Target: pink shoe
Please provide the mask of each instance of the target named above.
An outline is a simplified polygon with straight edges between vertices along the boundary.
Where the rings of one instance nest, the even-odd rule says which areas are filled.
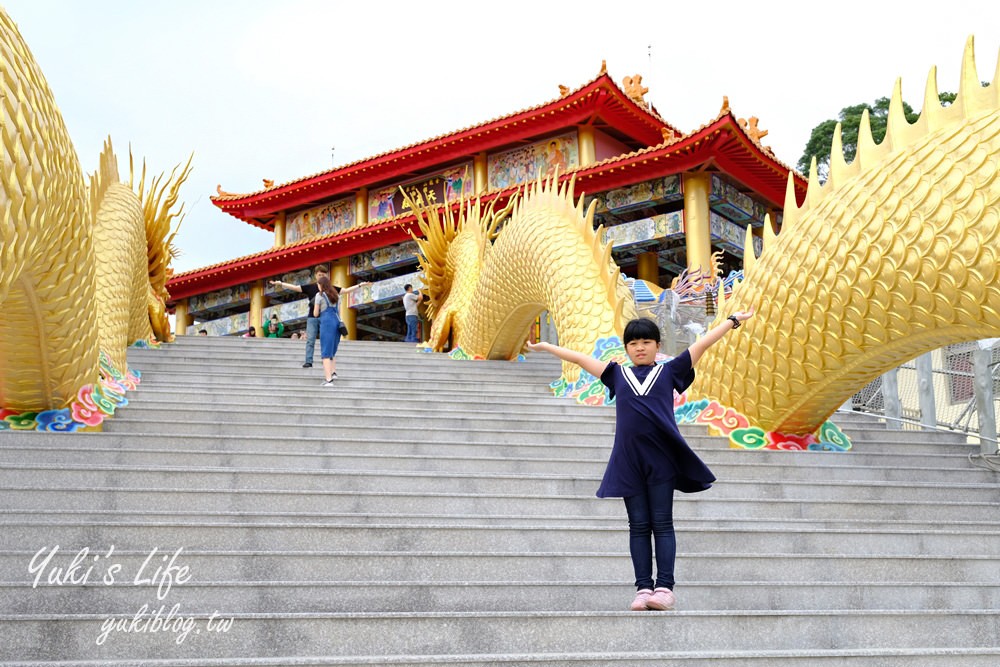
[[[638,590],[635,598],[629,607],[633,611],[643,611],[647,610],[647,602],[653,594],[652,590],[646,589]]]
[[[673,610],[675,605],[676,600],[672,590],[665,588],[657,588],[648,598],[645,602],[648,609],[663,611]]]

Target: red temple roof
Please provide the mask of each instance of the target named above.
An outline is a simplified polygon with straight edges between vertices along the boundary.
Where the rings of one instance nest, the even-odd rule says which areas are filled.
[[[503,146],[528,140],[552,132],[592,122],[598,118],[610,128],[638,143],[649,146],[661,143],[664,128],[677,136],[680,132],[661,118],[655,111],[632,99],[603,71],[592,81],[551,101],[473,126],[347,164],[333,169],[247,194],[221,193],[210,198],[215,205],[231,215],[261,228],[273,230],[273,217],[280,211],[317,204],[359,189],[406,178],[418,172]]]
[[[802,177],[776,158],[746,131],[728,109],[702,127],[687,135],[673,138],[656,145],[591,164],[570,169],[560,180],[576,179],[576,194],[601,192],[651,179],[708,167],[715,167],[762,196],[777,208],[783,207],[788,175],[792,174],[798,199],[803,199],[807,184]],[[405,213],[392,218],[380,220],[341,233],[306,240],[176,275],[167,284],[173,298],[178,299],[248,281],[270,277],[284,272],[397,243],[410,238],[410,230],[418,231],[413,213]],[[506,199],[516,192],[519,185],[482,194],[480,200]],[[245,197],[262,197],[263,192]]]

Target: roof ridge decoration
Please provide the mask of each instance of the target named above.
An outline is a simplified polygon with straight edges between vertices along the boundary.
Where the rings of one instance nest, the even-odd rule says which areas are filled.
[[[639,73],[634,75],[624,77],[623,82],[623,90],[629,97],[633,101],[637,104],[648,110],[651,105],[643,98],[649,91],[648,87],[642,85],[642,77]]]

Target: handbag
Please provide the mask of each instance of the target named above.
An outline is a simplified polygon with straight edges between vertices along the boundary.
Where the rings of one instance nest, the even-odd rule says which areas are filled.
[[[346,337],[348,334],[348,329],[343,321],[340,321],[339,324],[338,328],[340,335]]]

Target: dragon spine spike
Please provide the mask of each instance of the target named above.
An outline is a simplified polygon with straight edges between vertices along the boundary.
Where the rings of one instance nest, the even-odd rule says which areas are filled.
[[[783,225],[784,229],[789,229],[796,223],[800,216],[800,211],[796,200],[794,174],[790,171],[788,175],[784,205],[783,210]],[[764,252],[768,247],[766,233],[765,235]]]
[[[946,111],[940,102],[937,81],[937,70],[936,66],[932,66],[929,71],[927,81],[925,87],[924,102],[920,117],[920,122],[922,125],[925,133],[935,131],[944,125],[946,121]]]
[[[806,198],[803,208],[803,212],[808,210],[813,207],[823,197],[822,186],[819,181],[817,162],[815,155],[811,159],[810,168]]]
[[[575,186],[576,174],[573,174],[568,182],[567,193],[567,199],[570,203],[575,199]],[[583,197],[581,194],[581,200]]]
[[[959,89],[953,106],[960,106],[962,115],[967,118],[975,114],[986,112],[991,108],[990,99],[992,91],[985,90],[981,85],[976,66],[974,47],[974,37],[970,35],[965,44],[961,69]]]
[[[870,114],[867,108],[863,112],[859,128],[857,146],[856,160],[859,161],[861,170],[865,170],[877,163],[884,157],[883,152],[879,150],[879,146],[875,141],[872,133],[871,126]],[[888,147],[884,141],[882,145]]]
[[[903,99],[901,78],[897,78],[894,85],[888,111],[886,136],[884,141],[893,148],[907,145],[922,134],[922,127],[918,124],[912,126],[906,118]]]
[[[774,225],[765,223],[763,231],[763,248],[762,255],[772,248],[777,236],[774,230]],[[785,211],[785,216],[783,219],[783,226],[782,233],[785,233],[788,229],[787,208]]]
[[[99,157],[99,167],[89,179],[89,192],[91,225],[95,222],[99,207],[108,189],[111,185],[119,182],[119,177],[117,159],[114,153],[110,136],[104,142],[102,151]]]
[[[998,51],[997,63],[993,79],[990,88],[993,92],[993,106],[1000,106],[1000,51]]]
[[[624,299],[619,299],[615,306],[613,321],[614,321],[614,326],[617,332],[623,334],[626,322],[624,320],[624,310],[626,303]],[[616,274],[615,280],[617,280],[617,276]]]
[[[589,205],[585,215],[585,224],[588,229],[593,230],[593,224],[596,211],[597,202],[594,200]],[[583,200],[583,196],[581,194],[581,201]]]
[[[830,164],[830,168],[827,182],[827,186],[833,189],[855,175],[860,171],[860,164],[856,159],[849,164],[846,161],[843,150],[842,125],[838,122],[835,129],[831,150]]]
[[[601,242],[601,238],[603,234],[604,227],[601,224],[597,229],[592,231],[588,229],[584,231],[585,239],[589,239],[591,248],[592,248],[595,259],[600,260],[603,254],[603,250]]]
[[[716,316],[714,322],[716,324],[722,323],[727,316],[726,313],[727,310],[726,305],[725,286],[722,277],[720,276],[717,281],[718,286],[717,295],[717,301]]]
[[[748,225],[746,229],[744,248],[744,264],[743,268],[745,277],[751,271],[756,262],[756,257],[754,249],[752,226]],[[765,228],[772,228],[770,214],[765,214],[764,224]],[[735,283],[734,290],[735,292]]]

